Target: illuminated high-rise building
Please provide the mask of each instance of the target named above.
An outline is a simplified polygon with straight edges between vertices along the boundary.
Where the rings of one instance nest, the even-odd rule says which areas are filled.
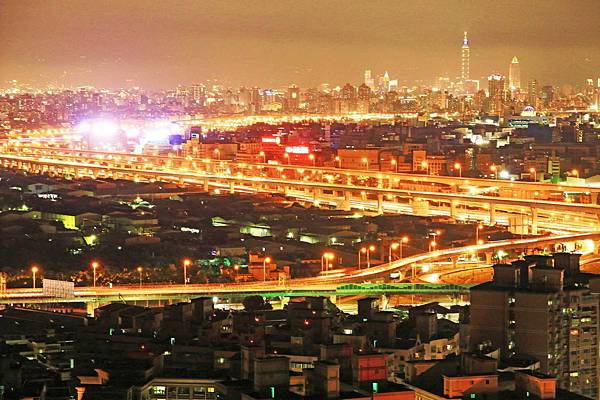
[[[519,91],[521,88],[521,80],[520,67],[519,62],[516,56],[512,60],[509,67],[509,88],[511,92]]]
[[[296,111],[299,109],[300,103],[300,89],[295,85],[291,85],[288,89],[287,96],[288,110],[291,111]]]
[[[513,359],[532,358],[539,361],[539,372],[556,377],[558,387],[598,400],[598,378],[599,374],[598,351],[598,320],[599,302],[596,288],[586,288],[580,270],[580,253],[556,253],[553,257],[536,255],[508,264],[494,264],[493,280],[471,288],[470,331],[469,346],[473,351],[481,345],[500,350],[501,359]]]
[[[371,70],[365,70],[364,77],[364,84],[370,88],[372,90],[374,90],[375,86],[374,77],[373,79]]]
[[[528,99],[529,105],[533,106],[534,107],[538,107],[539,92],[538,81],[534,79],[533,79],[529,81],[528,90]]]
[[[505,99],[505,77],[500,74],[494,74],[488,77],[488,81],[489,103],[490,104],[489,111],[493,113],[499,113],[502,109],[503,104]]]
[[[544,107],[549,107],[553,101],[554,99],[554,90],[553,86],[549,85],[547,85],[542,87],[541,92],[541,97],[542,103]]]
[[[589,99],[593,101],[595,95],[596,89],[594,85],[594,80],[590,78],[589,77],[586,81],[587,85],[586,86],[586,97],[587,95]]]
[[[201,104],[203,100],[204,96],[204,88],[202,85],[198,84],[194,84],[191,88],[192,100],[198,104]]]
[[[386,70],[383,76],[380,81],[380,91],[381,93],[385,93],[389,92],[389,85],[390,79],[389,74]]]
[[[461,81],[464,82],[470,79],[470,52],[469,43],[466,30],[465,30],[461,52]]]

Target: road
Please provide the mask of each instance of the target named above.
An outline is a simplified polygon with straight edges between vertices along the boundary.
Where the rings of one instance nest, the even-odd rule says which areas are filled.
[[[282,165],[238,163],[227,161],[185,157],[140,155],[81,150],[47,146],[43,147],[25,146],[4,143],[0,148],[0,162],[3,167],[23,170],[32,173],[47,173],[67,177],[109,177],[143,181],[163,181],[202,187],[206,190],[227,190],[231,193],[242,192],[260,192],[284,195],[296,199],[348,209],[370,210],[377,213],[390,212],[432,216],[445,215],[461,220],[476,220],[492,224],[514,225],[514,218],[522,218],[520,224],[531,227],[532,234],[544,232],[551,235],[501,241],[425,253],[366,269],[314,278],[289,280],[281,285],[276,282],[260,282],[220,285],[149,285],[106,288],[76,288],[75,297],[64,301],[94,301],[113,299],[158,299],[179,296],[215,295],[220,296],[278,293],[293,295],[337,293],[341,284],[357,284],[387,280],[391,272],[408,270],[412,264],[452,259],[471,253],[487,253],[514,248],[540,247],[568,241],[599,240],[598,223],[600,212],[596,196],[600,189],[584,187],[565,187],[539,183],[388,173],[376,171]],[[19,303],[48,302],[41,291],[9,289],[1,301]],[[547,197],[557,191],[564,194],[568,191],[581,191],[593,203],[551,200]],[[372,287],[374,295],[380,289]]]
[[[57,299],[44,297],[42,289],[9,289],[0,300],[0,304],[10,304],[66,302],[88,302],[148,300],[163,300],[177,298],[188,298],[200,296],[237,297],[254,294],[290,296],[325,295],[353,294],[376,295],[390,292],[390,288],[370,286],[368,291],[361,290],[340,292],[340,287],[346,284],[376,283],[388,280],[391,272],[400,271],[405,277],[414,264],[430,263],[440,260],[446,260],[463,255],[477,253],[490,253],[498,250],[543,246],[571,241],[600,240],[600,232],[586,234],[566,235],[538,238],[514,239],[469,246],[439,250],[432,252],[419,254],[369,268],[324,276],[289,280],[282,282],[273,281],[225,284],[163,285],[136,285],[105,287],[77,287],[73,298]],[[413,290],[407,286],[397,292],[409,294],[421,288],[415,285]],[[459,293],[458,289],[450,287],[449,292]],[[429,293],[436,292],[435,285],[430,287]],[[446,286],[437,286],[440,290]]]

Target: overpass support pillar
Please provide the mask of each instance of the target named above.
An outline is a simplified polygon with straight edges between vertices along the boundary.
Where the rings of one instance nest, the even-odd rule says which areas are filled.
[[[532,207],[531,210],[531,234],[533,235],[537,235],[538,233],[538,212],[536,208]]]
[[[340,204],[340,208],[345,211],[350,211],[351,209],[351,192],[349,191],[344,191],[343,194],[343,200],[341,200]]]
[[[452,264],[452,268],[454,271],[457,267],[458,261],[458,257],[452,257],[451,260]]]
[[[457,215],[457,202],[453,200],[451,201],[450,202],[450,215],[451,217],[456,219]]]
[[[489,220],[490,218],[489,224],[493,226],[494,225],[496,225],[496,211],[495,204],[491,203],[489,205]]]
[[[383,194],[378,194],[377,197],[377,213],[379,214],[383,214]]]
[[[95,301],[94,302],[90,302],[86,303],[86,310],[88,315],[90,316],[94,316],[94,310],[100,306],[99,302]]]
[[[229,181],[229,193],[231,194],[235,194],[235,182],[231,181],[230,183]]]
[[[320,189],[315,188],[313,191],[313,198],[314,202],[318,202],[320,199],[322,192]]]
[[[205,179],[203,183],[203,188],[204,192],[209,192],[209,183],[208,179]]]

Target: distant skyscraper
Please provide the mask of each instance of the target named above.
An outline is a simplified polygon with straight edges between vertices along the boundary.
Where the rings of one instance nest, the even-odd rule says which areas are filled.
[[[530,105],[534,107],[538,107],[537,102],[538,104],[539,94],[538,81],[534,79],[533,79],[529,81],[528,90],[528,99],[529,105]]]
[[[201,103],[201,100],[203,100],[204,93],[204,89],[203,85],[195,84],[191,86],[192,98],[196,103]]]
[[[372,77],[372,73],[371,70],[365,70],[364,77],[364,84],[367,85],[372,91],[375,87],[375,85],[374,78]]]
[[[594,86],[594,80],[590,78],[587,79],[586,92],[586,96],[592,101],[594,100],[596,89]]]
[[[505,99],[505,77],[499,74],[494,74],[488,77],[488,88],[490,104],[489,111],[493,113],[498,113],[502,110],[502,106]]]
[[[461,52],[461,81],[464,82],[470,79],[470,53],[469,42],[467,37],[467,33],[465,30]]]
[[[521,84],[520,67],[519,62],[516,56],[512,60],[509,67],[509,88],[511,92],[519,91],[521,88]]]
[[[295,85],[291,85],[288,89],[287,95],[288,109],[290,111],[296,111],[299,109],[300,101],[300,89]]]
[[[550,105],[554,99],[554,90],[553,86],[549,85],[547,85],[542,87],[541,92],[541,97],[544,108],[545,107],[551,106]]]
[[[383,92],[389,92],[389,85],[390,79],[389,74],[386,70],[382,79],[382,88]]]

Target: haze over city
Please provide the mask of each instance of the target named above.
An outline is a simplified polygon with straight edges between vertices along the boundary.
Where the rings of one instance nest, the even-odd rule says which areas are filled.
[[[494,71],[504,73],[508,62],[514,56],[520,57],[524,78],[548,82],[575,84],[600,70],[600,11],[595,0],[565,1],[439,1],[263,1],[187,1],[105,0],[90,2],[67,0],[44,2],[5,0],[0,3],[0,76],[40,86],[50,85],[70,87],[88,85],[110,88],[140,86],[150,89],[161,89],[213,79],[227,85],[246,85],[279,86],[293,83],[303,86],[314,86],[326,82],[336,85],[358,81],[364,69],[387,70],[405,84],[432,80],[439,76],[454,78],[460,61],[455,52],[464,30],[470,33],[472,53],[472,77],[478,79]]]
[[[26,1],[0,0],[0,400],[600,400],[600,10],[595,1],[356,1],[172,1],[168,0]]]

